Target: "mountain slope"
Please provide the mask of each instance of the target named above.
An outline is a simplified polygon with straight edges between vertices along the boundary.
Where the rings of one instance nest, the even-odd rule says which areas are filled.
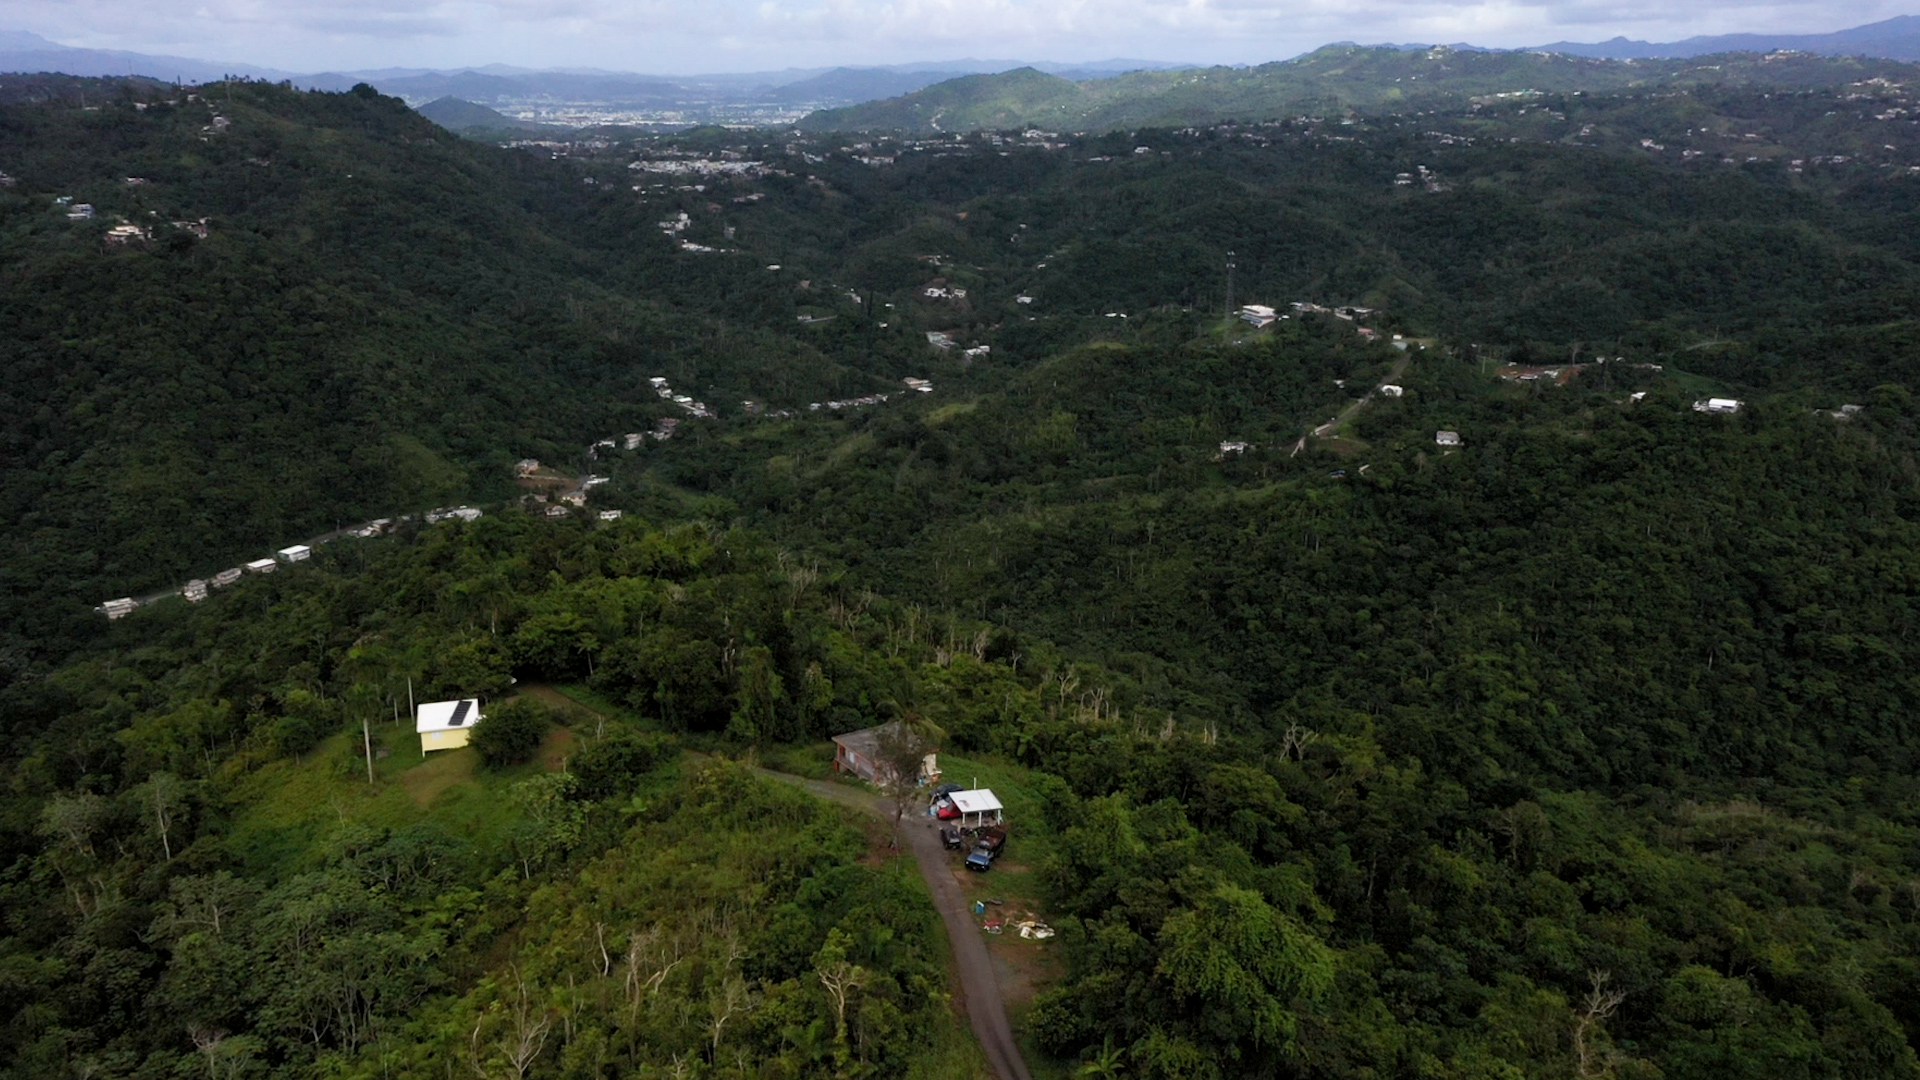
[[[1075,84],[1072,89],[1037,81],[1033,72],[955,80],[898,99],[812,114],[800,126],[810,130],[897,130],[915,132],[1032,126],[1083,131],[1209,123],[1230,119],[1272,119],[1303,111],[1412,110],[1456,103],[1468,96],[1528,92],[1615,91],[1634,87],[1715,84],[1760,84],[1787,87],[1832,86],[1879,75],[1905,79],[1913,70],[1897,61],[1797,56],[1777,59],[1743,55],[1648,62],[1615,61],[1546,53],[1460,51],[1445,46],[1419,50],[1333,45],[1293,60],[1246,69],[1220,67],[1169,72],[1141,72]]]
[[[472,129],[491,130],[555,130],[551,126],[519,120],[501,113],[496,110],[451,96],[447,96],[418,107],[415,111],[442,127],[452,131],[460,131]]]
[[[654,375],[736,400],[785,388],[794,396],[827,394],[851,377],[843,356],[824,356],[813,343],[753,327],[792,325],[793,285],[761,269],[764,259],[680,251],[625,186],[589,185],[567,164],[469,144],[376,93],[310,94],[252,82],[187,93],[110,82],[58,97],[0,106],[1,233],[10,255],[0,273],[0,456],[5,462],[0,654],[11,671],[89,628],[100,600],[176,584],[349,521],[507,490],[511,461],[528,454],[578,467],[582,447],[605,433],[640,430],[672,410],[645,383]],[[105,232],[121,219],[150,232],[130,243],[109,243]],[[97,208],[92,220],[70,220],[58,197]]]
[[[1557,42],[1536,47],[1537,51],[1606,58],[1682,58],[1733,52],[1769,52],[1777,50],[1792,50],[1839,56],[1857,56],[1920,61],[1920,16],[1905,15],[1874,23],[1826,34],[1737,34],[1698,36],[1670,43],[1655,43],[1618,37],[1601,43]]]

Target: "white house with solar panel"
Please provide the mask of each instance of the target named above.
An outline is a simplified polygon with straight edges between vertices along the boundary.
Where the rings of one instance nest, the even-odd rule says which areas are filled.
[[[417,707],[416,731],[420,735],[423,758],[431,751],[459,748],[468,745],[473,728],[483,719],[478,699],[457,700],[423,703]]]

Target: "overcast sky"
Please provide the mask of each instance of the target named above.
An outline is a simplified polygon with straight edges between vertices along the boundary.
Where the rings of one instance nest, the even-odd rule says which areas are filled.
[[[1732,32],[1828,32],[1920,10],[1920,0],[1485,0],[1477,3],[1440,0],[326,0],[0,0],[0,29],[34,31],[63,44],[254,64],[297,72],[404,67],[450,67],[498,63],[680,73],[973,58],[1079,61],[1121,57],[1201,63],[1255,63],[1289,57],[1331,41],[1464,43],[1516,47],[1560,40],[1595,41],[1618,35],[1657,41]]]

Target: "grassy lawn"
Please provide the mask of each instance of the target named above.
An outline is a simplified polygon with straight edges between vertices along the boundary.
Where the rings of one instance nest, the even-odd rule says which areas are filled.
[[[349,824],[395,829],[427,821],[478,846],[502,844],[516,817],[504,793],[514,783],[543,771],[556,771],[578,743],[574,734],[565,727],[552,728],[532,763],[503,770],[485,770],[471,748],[439,751],[422,758],[417,734],[408,725],[376,724],[370,731],[375,754],[374,781],[368,784],[359,731],[338,733],[301,757],[272,760],[249,771],[236,787],[233,801],[239,811],[227,838],[231,850],[254,872],[296,867],[318,855],[323,837],[340,826]]]

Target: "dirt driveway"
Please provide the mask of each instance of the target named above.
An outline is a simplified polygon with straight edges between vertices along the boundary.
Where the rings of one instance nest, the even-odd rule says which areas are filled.
[[[960,979],[962,1004],[978,1041],[999,1080],[1031,1080],[1008,1021],[1003,998],[986,945],[972,919],[967,902],[953,876],[949,860],[933,822],[920,816],[901,821],[900,839],[911,850],[946,927]],[[765,776],[802,787],[815,795],[891,819],[892,808],[881,798],[840,784],[805,779],[791,774],[760,770]]]

